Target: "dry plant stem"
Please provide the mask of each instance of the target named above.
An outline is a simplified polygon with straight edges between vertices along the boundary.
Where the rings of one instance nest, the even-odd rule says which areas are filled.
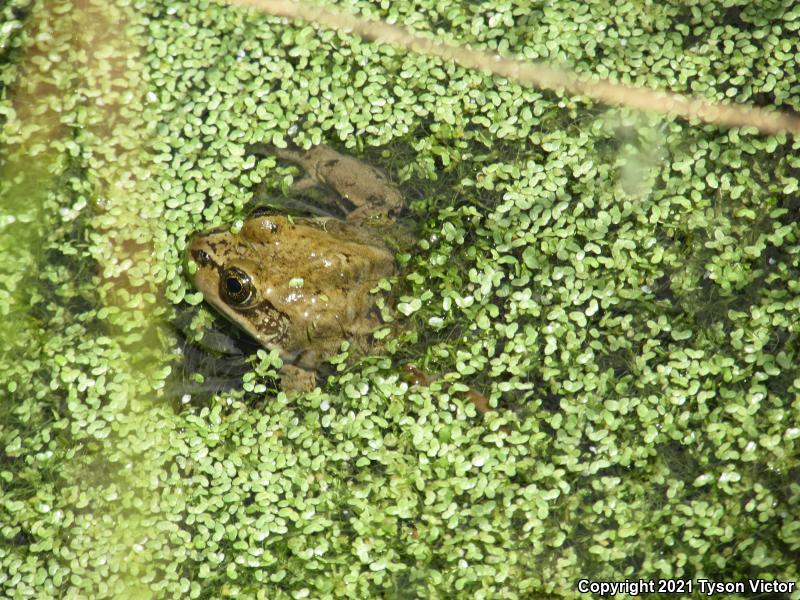
[[[350,14],[301,2],[285,0],[228,0],[231,4],[252,7],[276,16],[302,19],[339,30],[350,31],[366,39],[392,45],[423,54],[453,61],[465,68],[488,71],[494,75],[508,78],[533,87],[586,96],[603,103],[622,106],[690,119],[696,119],[715,125],[735,127],[753,127],[766,134],[787,133],[800,136],[800,118],[781,112],[744,105],[719,104],[705,99],[686,97],[670,92],[637,88],[604,80],[590,81],[579,77],[574,73],[537,63],[521,61],[429,39],[412,33],[401,27],[381,21],[360,19]]]

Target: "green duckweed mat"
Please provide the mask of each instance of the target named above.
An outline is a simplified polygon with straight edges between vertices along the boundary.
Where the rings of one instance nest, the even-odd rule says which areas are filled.
[[[743,129],[722,129],[546,93],[330,30],[201,1],[7,0],[0,13],[0,598],[529,598],[577,596],[579,580],[798,581],[800,572],[800,141]],[[192,232],[242,219],[257,189],[285,192],[293,170],[244,152],[249,142],[331,144],[388,171],[407,195],[413,247],[398,250],[398,274],[383,285],[395,300],[383,306],[382,350],[372,357],[336,357],[336,373],[310,394],[288,397],[270,384],[278,356],[264,351],[240,359],[244,370],[218,385],[186,357],[202,329],[221,325],[188,282],[183,251]],[[520,56],[640,86],[800,112],[800,7],[789,1],[641,2],[371,2],[351,0],[338,6],[463,45]],[[428,386],[404,382],[400,368],[410,362],[440,379]],[[470,388],[487,395],[496,411],[479,416],[463,392]]]

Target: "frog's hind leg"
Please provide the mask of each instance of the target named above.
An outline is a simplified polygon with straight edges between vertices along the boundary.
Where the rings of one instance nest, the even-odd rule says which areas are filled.
[[[402,198],[399,193],[395,194],[393,189],[388,193],[381,195],[369,195],[367,203],[352,210],[348,213],[346,218],[348,222],[358,224],[372,222],[377,225],[391,223],[395,221],[401,213],[403,206]]]
[[[324,186],[320,185],[317,181],[309,176],[305,176],[297,180],[294,180],[289,189],[290,192],[294,194],[299,194],[311,191],[318,193],[326,191]]]
[[[298,191],[302,191],[306,189],[321,185],[320,181],[314,177],[314,166],[308,151],[304,151],[293,146],[288,148],[280,148],[267,143],[262,142],[249,144],[245,150],[246,154],[250,154],[264,158],[272,156],[280,160],[294,164],[304,171],[305,176],[295,182],[292,187],[298,186]]]
[[[248,146],[246,150],[247,153],[262,157],[274,156],[278,159],[291,163],[299,167],[304,171],[305,175],[293,182],[290,188],[292,192],[301,193],[313,189],[319,189],[324,186],[318,179],[313,176],[313,170],[305,151],[288,148],[278,148],[266,143],[255,143]]]
[[[286,148],[284,149],[275,147],[273,151],[274,156],[281,160],[291,163],[301,168],[307,175],[310,178],[318,183],[322,183],[316,175],[316,166],[317,160],[314,156],[314,150],[319,147],[312,148],[311,150],[305,151],[297,149]]]
[[[264,158],[271,156],[294,163],[301,167],[304,159],[305,152],[295,146],[291,145],[287,148],[279,148],[272,144],[264,142],[255,142],[245,146],[245,153],[250,154]]]
[[[307,150],[303,150],[295,146],[290,146],[286,148],[281,148],[265,143],[254,143],[247,147],[246,152],[262,157],[273,156],[280,160],[294,164],[306,173],[307,177],[300,180],[310,179],[320,185],[326,185],[324,173],[320,173],[320,169],[329,169],[337,164],[344,156],[321,143]]]
[[[280,160],[288,162],[300,168],[305,173],[302,177],[293,181],[288,190],[292,195],[307,195],[314,201],[329,207],[334,207],[343,216],[350,212],[350,207],[345,204],[340,195],[327,184],[318,172],[319,153],[333,152],[324,145],[320,145],[306,151],[292,148],[271,148],[271,154]]]
[[[305,173],[301,176],[295,176],[284,197],[287,201],[280,204],[284,209],[302,214],[330,217],[344,217],[350,209],[343,205],[339,196],[317,178],[308,172],[309,166],[304,152],[290,149],[279,149],[264,143],[258,143],[248,146],[248,152],[260,156],[273,156],[299,167]],[[255,190],[254,197],[257,201],[267,200],[266,204],[275,204],[274,194],[262,184]]]
[[[346,202],[334,191],[327,186],[320,184],[313,178],[306,176],[292,183],[287,191],[294,197],[307,198],[313,203],[314,209],[309,211],[310,212],[326,216],[335,216],[343,219],[349,213],[350,208]]]

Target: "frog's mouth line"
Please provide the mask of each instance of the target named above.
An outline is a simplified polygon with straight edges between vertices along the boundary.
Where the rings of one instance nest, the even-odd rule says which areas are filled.
[[[273,304],[266,300],[244,308],[236,308],[218,298],[205,297],[206,301],[216,308],[219,314],[261,344],[268,348],[286,341],[288,328],[289,316],[285,313],[276,309]],[[247,325],[252,321],[252,315],[260,315],[258,314],[269,315],[261,320],[260,326],[254,331]],[[251,316],[251,321],[243,321],[243,316]],[[268,330],[272,333],[263,333]]]

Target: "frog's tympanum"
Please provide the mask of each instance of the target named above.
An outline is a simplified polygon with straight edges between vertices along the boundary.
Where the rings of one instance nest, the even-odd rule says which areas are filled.
[[[285,364],[281,373],[283,389],[309,389],[315,382],[314,371],[339,348],[342,340],[361,340],[379,325],[370,288],[394,271],[394,255],[370,232],[367,222],[374,216],[391,220],[402,207],[402,198],[397,188],[377,169],[322,145],[306,151],[274,150],[275,154],[302,167],[307,175],[292,187],[301,190],[314,186],[336,195],[338,205],[348,212],[346,219],[297,217],[293,218],[258,209],[246,221],[237,234],[224,227],[196,235],[191,242],[189,252],[197,267],[193,282],[210,304],[267,348],[278,350]]]

